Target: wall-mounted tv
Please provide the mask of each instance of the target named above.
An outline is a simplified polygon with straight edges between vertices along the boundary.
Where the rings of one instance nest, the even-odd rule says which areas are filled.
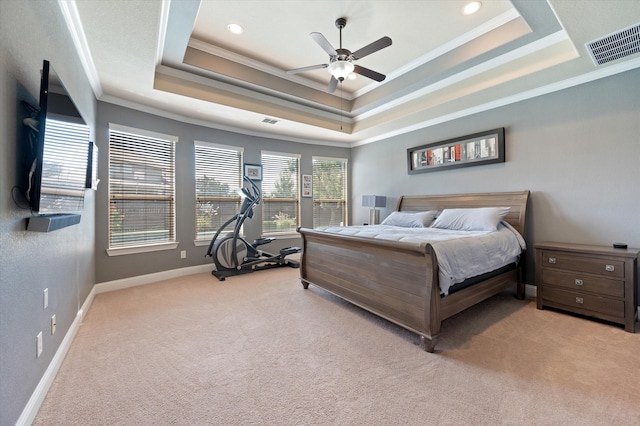
[[[29,187],[26,192],[32,212],[39,215],[48,214],[81,213],[84,207],[84,196],[87,180],[88,166],[91,154],[89,137],[90,131],[49,62],[45,60],[43,64],[40,91],[39,107],[33,117],[24,121],[28,127],[30,150],[30,166],[28,182]]]

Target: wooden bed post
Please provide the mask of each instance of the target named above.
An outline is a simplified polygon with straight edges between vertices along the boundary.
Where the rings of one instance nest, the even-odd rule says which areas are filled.
[[[426,274],[426,292],[425,297],[424,330],[428,332],[420,335],[422,345],[426,352],[433,353],[438,342],[438,337],[441,325],[440,314],[440,290],[438,280],[439,269],[436,257],[431,245],[427,245],[424,256],[427,264],[430,264],[426,270],[432,272]]]
[[[304,234],[299,232],[302,227],[297,227],[296,231],[301,235],[302,239],[302,248],[300,260],[300,280],[302,285],[304,289],[308,289],[310,283],[306,280],[307,274],[307,264],[305,256],[306,247],[307,245],[307,241]]]

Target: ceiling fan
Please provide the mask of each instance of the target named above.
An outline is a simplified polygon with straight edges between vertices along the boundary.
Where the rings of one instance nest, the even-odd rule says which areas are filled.
[[[346,17],[336,19],[335,24],[340,32],[340,48],[335,50],[325,37],[320,32],[313,32],[309,34],[317,44],[329,54],[330,58],[329,64],[320,64],[286,71],[289,75],[318,69],[327,68],[331,75],[331,79],[327,89],[327,93],[334,93],[338,83],[342,81],[352,72],[369,78],[379,82],[384,80],[386,76],[370,69],[353,64],[353,62],[391,45],[392,41],[389,37],[385,36],[373,42],[354,52],[342,48],[342,29],[347,25]]]

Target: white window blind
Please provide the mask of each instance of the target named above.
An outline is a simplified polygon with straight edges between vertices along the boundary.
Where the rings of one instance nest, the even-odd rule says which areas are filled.
[[[347,159],[335,159],[314,157],[312,161],[313,167],[313,228],[323,226],[342,226],[346,225],[347,211],[346,207],[347,191]]]
[[[88,159],[89,137],[89,127],[83,124],[51,119],[46,119],[46,127],[42,169],[42,177],[39,212],[40,213],[78,212],[83,210]]]
[[[118,126],[111,125],[109,133],[109,194],[110,204],[109,227],[109,248],[116,248],[152,245],[175,242],[175,144],[178,138],[133,129],[123,130]]]
[[[243,152],[242,148],[230,147],[195,141],[195,148],[196,208],[196,239],[210,239],[219,228],[240,210],[240,197],[236,191],[242,187],[242,174]]]
[[[299,185],[299,157],[294,155],[268,153],[262,152],[263,177],[262,184],[262,190],[263,234],[295,232],[299,222]]]

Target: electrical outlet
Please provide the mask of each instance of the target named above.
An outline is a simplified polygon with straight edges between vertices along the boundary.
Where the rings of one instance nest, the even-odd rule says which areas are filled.
[[[43,294],[44,292],[43,307],[45,309],[47,308],[49,303],[48,296],[48,288],[45,288]]]
[[[181,260],[182,259],[186,259],[187,255],[186,257],[186,250],[182,250],[180,253]]]
[[[51,335],[54,335],[56,330],[56,315],[54,314],[51,318]]]
[[[38,333],[36,337],[37,357],[38,357],[42,354],[43,348],[42,331]]]

